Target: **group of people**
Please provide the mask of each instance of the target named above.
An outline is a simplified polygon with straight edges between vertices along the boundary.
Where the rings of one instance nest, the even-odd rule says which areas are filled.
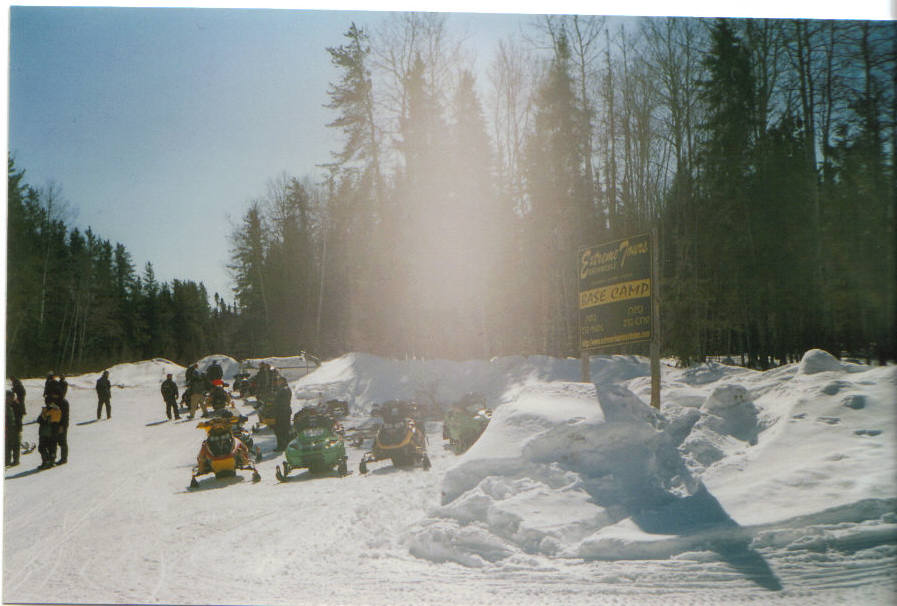
[[[40,470],[67,463],[69,451],[67,437],[69,425],[70,404],[66,398],[68,385],[64,375],[50,371],[45,380],[43,394],[44,404],[36,419],[38,426],[38,440],[37,449],[41,457]],[[25,403],[26,389],[19,378],[11,377],[12,388],[6,391],[6,443],[5,465],[11,467],[19,464],[22,445],[21,437],[23,425],[23,419],[27,413]],[[102,409],[105,407],[107,419],[111,417],[111,385],[108,371],[104,371],[96,383],[96,390],[98,398],[97,419],[101,418]]]
[[[44,404],[37,419],[39,427],[37,448],[43,461],[39,467],[43,469],[68,462],[69,403],[66,398],[68,384],[64,376],[51,371],[47,376],[44,387]],[[285,449],[291,437],[292,410],[291,405],[292,393],[285,378],[272,365],[262,362],[253,380],[257,398],[272,408],[277,444],[275,450],[279,452]],[[230,397],[224,388],[222,367],[214,360],[203,373],[195,362],[185,372],[186,385],[181,402],[188,405],[188,418],[193,419],[198,409],[202,408],[202,417],[208,416],[210,406],[213,414],[230,404]],[[6,466],[19,465],[23,420],[26,414],[25,403],[25,389],[18,377],[11,377],[12,388],[6,391]],[[181,416],[178,402],[179,388],[169,372],[160,387],[168,420],[179,420]],[[97,420],[101,419],[104,408],[107,419],[111,418],[111,384],[108,371],[103,371],[96,382],[97,406]]]
[[[68,453],[67,432],[68,434],[70,406],[66,396],[68,389],[68,384],[63,375],[57,375],[52,372],[46,378],[43,394],[44,405],[37,419],[38,427],[38,444],[37,448],[42,461],[38,469],[43,469],[67,463]],[[59,460],[56,459],[57,448],[59,452]]]
[[[275,452],[284,451],[290,440],[291,434],[290,428],[292,417],[291,401],[293,392],[289,389],[287,379],[279,373],[278,369],[265,362],[261,362],[257,373],[250,382],[254,387],[254,392],[262,407],[266,407],[269,414],[263,415],[274,420],[273,427],[276,438]]]
[[[223,377],[223,369],[217,361],[213,361],[206,369],[204,373],[199,370],[197,362],[187,368],[185,375],[186,388],[182,397],[182,402],[186,404],[189,410],[187,418],[194,419],[197,410],[201,407],[203,418],[209,415],[209,405],[213,411],[221,410],[229,404],[230,396],[224,388]],[[166,414],[168,418],[180,419],[177,403],[178,391],[170,373],[161,387],[162,396],[166,404]]]

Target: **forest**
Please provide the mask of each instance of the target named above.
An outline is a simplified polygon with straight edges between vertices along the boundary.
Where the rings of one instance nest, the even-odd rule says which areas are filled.
[[[372,32],[353,24],[325,51],[338,74],[326,92],[337,149],[321,161],[326,178],[273,175],[230,233],[232,304],[191,281],[157,282],[149,261],[139,275],[125,246],[65,225],[54,188],[28,186],[23,168],[8,160],[7,371],[14,374],[93,369],[118,361],[163,357],[182,363],[215,351],[239,357],[295,354],[302,349],[326,358],[357,350],[393,357],[486,358],[499,355],[579,355],[576,259],[579,248],[657,229],[660,236],[661,352],[686,364],[722,355],[759,369],[796,359],[810,347],[880,360],[897,359],[895,233],[897,122],[897,26],[895,22],[558,16],[534,17],[527,32],[500,41],[493,57],[476,57],[453,31],[448,13],[397,13]],[[594,353],[645,353],[648,347],[630,346]]]

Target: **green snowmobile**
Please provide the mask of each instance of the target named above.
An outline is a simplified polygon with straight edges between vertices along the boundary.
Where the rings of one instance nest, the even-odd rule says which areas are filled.
[[[341,425],[330,417],[322,414],[311,408],[304,408],[294,416],[296,436],[288,445],[284,453],[284,460],[281,467],[276,468],[275,476],[282,483],[292,469],[306,468],[313,474],[324,473],[336,468],[339,475],[344,476],[348,474],[347,458]]]
[[[466,451],[480,436],[485,430],[491,419],[492,411],[474,398],[468,396],[446,412],[443,427],[443,438],[449,441],[449,445],[457,455]]]

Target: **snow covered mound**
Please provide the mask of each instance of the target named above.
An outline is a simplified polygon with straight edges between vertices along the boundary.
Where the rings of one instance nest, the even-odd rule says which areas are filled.
[[[295,356],[279,356],[260,358],[248,358],[243,361],[248,372],[255,373],[263,362],[278,370],[281,375],[285,377],[290,381],[298,380],[318,368],[319,363],[303,355]]]
[[[656,507],[693,493],[699,489],[663,428],[665,424],[661,416],[625,388],[560,382],[520,388],[515,400],[498,407],[485,434],[443,477],[442,504],[411,534],[410,549],[413,554],[436,561],[450,560],[471,566],[525,554],[566,557],[584,557],[596,532],[649,507]]]
[[[161,385],[168,373],[172,374],[175,381],[183,383],[185,368],[169,360],[162,358],[154,359],[131,363],[121,363],[108,368],[110,382],[115,387],[122,388],[156,386]],[[67,381],[71,387],[89,389],[95,389],[97,379],[101,376],[102,372],[96,372],[68,378]]]
[[[749,562],[759,584],[774,590],[780,583],[753,546],[806,549],[794,527],[812,526],[814,541],[849,543],[893,554],[897,538],[897,483],[894,433],[896,414],[894,392],[897,368],[843,365],[825,352],[808,352],[801,363],[763,373],[714,365],[684,370],[665,368],[663,415],[648,406],[643,377],[604,370],[608,383],[591,385],[559,381],[519,385],[508,390],[482,438],[444,474],[441,503],[407,534],[407,543],[413,555],[436,562],[452,561],[476,568],[497,564],[516,566],[532,557],[616,560],[668,558],[709,547],[730,563]]]
[[[700,408],[699,415],[691,417],[694,422],[680,449],[690,469],[700,471],[722,459],[728,454],[745,446],[756,445],[760,431],[765,427],[760,421],[758,408],[751,399],[749,392],[744,386],[733,384],[726,384],[716,387]]]
[[[427,404],[448,404],[456,401],[468,393],[479,393],[495,406],[506,398],[506,392],[516,386],[548,380],[579,381],[581,371],[579,359],[560,359],[543,356],[516,356],[497,358],[488,361],[406,360],[391,360],[367,354],[353,353],[323,363],[320,368],[292,385],[297,398],[317,399],[320,394],[326,398],[346,399],[355,413],[368,414],[373,405],[392,399],[408,399]],[[647,359],[632,356],[595,356],[591,363],[591,377],[598,383],[650,376],[650,368]]]
[[[222,367],[223,381],[231,381],[235,375],[240,371],[240,363],[232,357],[221,354],[216,354],[203,357],[197,361],[199,371],[205,373],[210,365],[215,361]]]
[[[842,370],[842,366],[840,361],[829,353],[819,349],[814,349],[806,352],[799,363],[798,374],[808,375],[821,372]]]

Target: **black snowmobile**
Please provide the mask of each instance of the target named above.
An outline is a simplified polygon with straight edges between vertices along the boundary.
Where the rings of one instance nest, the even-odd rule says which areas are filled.
[[[412,402],[393,400],[382,405],[378,410],[383,421],[374,440],[373,449],[362,456],[359,469],[362,474],[368,473],[367,463],[389,458],[395,467],[406,467],[419,465],[425,470],[430,469],[430,461],[426,451],[427,440],[423,424],[416,420],[415,407]]]

